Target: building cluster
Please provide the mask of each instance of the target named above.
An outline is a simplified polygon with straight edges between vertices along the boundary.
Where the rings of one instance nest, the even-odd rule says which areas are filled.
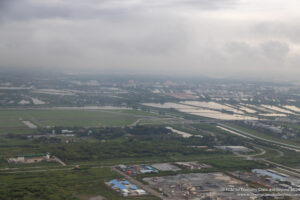
[[[274,126],[266,124],[261,123],[256,121],[249,120],[245,120],[244,123],[251,126],[255,128],[262,128],[270,131],[274,133],[279,134],[283,133],[282,127]]]
[[[198,96],[190,94],[184,93],[163,93],[168,96],[169,96],[182,100],[193,100],[198,99]]]
[[[125,180],[118,180],[114,179],[107,182],[105,183],[114,190],[122,194],[122,196],[126,197],[131,196],[138,196],[145,195],[147,194],[145,190],[141,189],[140,189],[135,185],[131,184],[129,181]]]
[[[138,174],[157,173],[160,172],[156,169],[148,165],[143,164],[139,165],[125,165],[121,164],[117,166],[118,169],[122,171],[131,176],[134,176]]]
[[[44,161],[48,161],[52,160],[50,158],[50,154],[48,153],[43,153],[39,154],[30,154],[20,155],[16,157],[12,158],[7,159],[8,163],[35,163]]]
[[[291,189],[295,189],[300,190],[300,179],[295,178],[288,176],[290,175],[283,174],[273,170],[267,169],[254,169],[250,172],[244,172],[238,171],[232,172],[232,175],[237,177],[245,181],[254,183],[262,187],[271,188]]]

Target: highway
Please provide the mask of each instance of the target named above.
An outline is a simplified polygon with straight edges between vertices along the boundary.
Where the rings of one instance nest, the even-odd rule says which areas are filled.
[[[260,140],[273,144],[279,145],[291,148],[295,148],[296,150],[300,150],[300,147],[298,146],[288,144],[272,140],[263,138],[252,134],[238,129],[232,127],[224,124],[218,123],[219,126],[235,131],[246,136],[254,138]]]

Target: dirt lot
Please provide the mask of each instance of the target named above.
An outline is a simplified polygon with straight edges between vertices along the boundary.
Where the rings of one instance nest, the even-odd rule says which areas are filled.
[[[77,197],[81,200],[108,200],[102,196],[98,195],[96,196],[84,195],[80,195]]]

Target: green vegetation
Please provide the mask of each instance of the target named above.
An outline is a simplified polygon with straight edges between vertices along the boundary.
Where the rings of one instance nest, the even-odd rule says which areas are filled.
[[[73,163],[90,162],[117,163],[121,159],[125,161],[144,160],[159,161],[163,160],[165,161],[180,160],[186,158],[193,157],[193,159],[203,156],[208,158],[212,155],[226,155],[229,154],[220,150],[206,151],[206,149],[196,148],[192,146],[206,146],[211,149],[215,144],[241,144],[242,142],[239,137],[229,135],[217,135],[218,143],[215,140],[213,136],[205,136],[202,138],[197,137],[183,138],[179,135],[175,134],[170,134],[170,131],[162,126],[136,126],[134,127],[128,127],[120,128],[116,127],[91,129],[74,129],[75,136],[64,139],[63,137],[51,138],[43,137],[32,139],[17,134],[13,135],[6,135],[0,138],[0,153],[4,159],[10,157],[22,154],[31,153],[39,153],[50,152],[69,164]],[[1,168],[7,166],[3,160],[0,163]],[[88,132],[92,129],[92,135]],[[64,142],[68,140],[68,145]]]
[[[161,157],[173,157],[179,155],[215,154],[220,152],[206,152],[202,149],[188,147],[195,145],[206,145],[213,146],[213,138],[209,137],[199,138],[191,138],[185,139],[173,134],[168,134],[170,131],[162,127],[140,126],[129,128],[103,128],[94,130],[92,135],[88,136],[94,140],[86,139],[87,135],[83,134],[80,135],[80,140],[66,145],[62,143],[47,144],[36,141],[35,145],[39,145],[39,149],[43,152],[50,152],[58,156],[65,161],[70,162],[78,161],[97,160],[103,161],[108,159],[125,158]]]
[[[271,161],[282,164],[287,166],[299,168],[300,166],[300,157],[299,155],[300,153],[298,152],[282,149],[279,150],[282,151],[284,155],[285,156],[276,156],[269,159]]]
[[[100,195],[112,200],[120,200],[127,199],[122,197],[116,192],[110,189],[104,182],[113,179],[122,177],[117,173],[112,171],[108,168],[96,168],[90,169],[84,168],[80,169],[57,171],[51,171],[15,174],[1,174],[0,191],[0,199],[11,200],[33,200],[31,199],[40,200],[76,200],[78,196],[86,194],[95,196]],[[140,200],[153,199],[158,199],[149,195],[144,197],[132,198],[133,199]]]
[[[131,114],[143,116],[148,116],[159,117],[159,114],[153,113],[154,112],[149,112],[141,110],[137,110],[133,109],[134,110],[122,110],[122,113]]]
[[[223,171],[228,170],[232,171],[237,170],[243,170],[241,169],[247,170],[257,168],[265,168],[266,166],[267,165],[254,161],[248,160],[244,160],[240,158],[229,158],[225,159],[209,159],[205,160],[205,163],[210,164],[217,168],[218,170]]]
[[[290,140],[278,139],[280,138],[270,136],[270,135],[260,132],[256,131],[256,130],[243,127],[243,126],[231,123],[227,125],[232,126],[230,127],[234,128],[238,130],[244,131],[254,135],[255,136],[257,136],[265,139],[272,140],[274,141],[288,144],[297,146],[300,145]]]

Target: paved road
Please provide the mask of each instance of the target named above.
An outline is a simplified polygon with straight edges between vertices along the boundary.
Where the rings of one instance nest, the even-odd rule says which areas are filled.
[[[53,160],[59,163],[63,166],[66,166],[66,164],[61,160],[57,157],[55,156],[53,156]]]
[[[296,168],[287,167],[287,166],[277,163],[271,161],[261,158],[262,159],[257,159],[255,160],[260,160],[266,162],[277,166],[280,167],[290,170],[294,173],[298,174],[299,177],[300,175],[300,170],[299,170]]]
[[[49,168],[41,169],[32,170],[28,170],[12,171],[4,171],[0,173],[10,174],[25,173],[34,173],[38,172],[53,171],[58,171],[71,170],[75,168],[73,167],[69,168],[58,168],[54,169],[52,168],[53,169]]]
[[[265,150],[259,147],[256,146],[254,147],[258,149],[262,152],[255,154],[249,156],[253,156],[252,157],[264,155],[266,152]]]
[[[141,188],[142,188],[148,192],[149,193],[157,197],[158,197],[163,200],[169,200],[168,198],[163,196],[163,195],[158,192],[154,190],[148,185],[146,185],[138,181],[132,177],[121,171],[117,169],[113,166],[112,165],[111,169],[121,174],[128,180],[132,183],[133,183]]]
[[[285,172],[290,175],[292,175],[298,178],[300,178],[300,175],[297,173],[291,171],[283,168],[277,167],[277,169],[278,169]]]

